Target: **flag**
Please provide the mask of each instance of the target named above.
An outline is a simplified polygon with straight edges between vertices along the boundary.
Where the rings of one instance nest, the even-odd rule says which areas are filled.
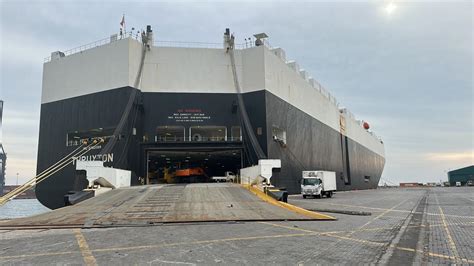
[[[123,14],[122,19],[120,23],[121,27],[124,28],[125,26],[125,19]]]

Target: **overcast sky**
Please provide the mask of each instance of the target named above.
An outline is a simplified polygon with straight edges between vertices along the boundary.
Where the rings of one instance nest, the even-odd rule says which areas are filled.
[[[266,32],[272,45],[285,48],[288,59],[295,60],[333,94],[342,105],[350,109],[359,118],[369,122],[374,132],[384,140],[386,151],[386,164],[382,178],[395,183],[407,181],[427,182],[446,179],[446,170],[474,164],[473,27],[473,5],[471,1],[415,2],[392,1],[395,7],[390,14],[386,8],[391,1],[378,0],[359,2],[268,2],[253,3],[249,2],[181,2],[177,3],[137,2],[39,1],[0,0],[1,18],[1,39],[0,99],[4,100],[3,144],[8,155],[6,184],[16,184],[16,172],[20,177],[20,183],[35,175],[43,59],[55,50],[65,50],[103,38],[118,31],[122,14],[125,13],[127,27],[143,28],[148,24],[153,25],[156,40],[221,42],[224,28],[230,27],[239,42],[255,33]]]

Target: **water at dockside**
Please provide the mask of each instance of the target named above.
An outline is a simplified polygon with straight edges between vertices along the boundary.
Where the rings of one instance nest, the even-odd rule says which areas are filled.
[[[4,205],[0,207],[0,219],[10,219],[17,218],[26,217],[39,214],[50,211],[50,209],[44,206],[36,199],[15,199],[8,202]]]

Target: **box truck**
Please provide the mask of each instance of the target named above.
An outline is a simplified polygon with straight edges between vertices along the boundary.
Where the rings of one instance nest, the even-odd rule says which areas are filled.
[[[317,171],[302,171],[301,193],[304,199],[309,196],[317,197],[315,198],[320,198],[324,195],[329,198],[333,196],[333,194],[336,190],[336,173],[329,171],[322,171],[317,170]]]

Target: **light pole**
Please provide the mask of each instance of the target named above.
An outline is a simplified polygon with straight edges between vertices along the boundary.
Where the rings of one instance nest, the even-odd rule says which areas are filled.
[[[16,184],[18,187],[18,183],[19,173],[16,173]]]
[[[449,181],[449,173],[451,170],[451,168],[446,169],[448,170],[444,170],[444,171],[446,175],[446,179],[448,183]]]

